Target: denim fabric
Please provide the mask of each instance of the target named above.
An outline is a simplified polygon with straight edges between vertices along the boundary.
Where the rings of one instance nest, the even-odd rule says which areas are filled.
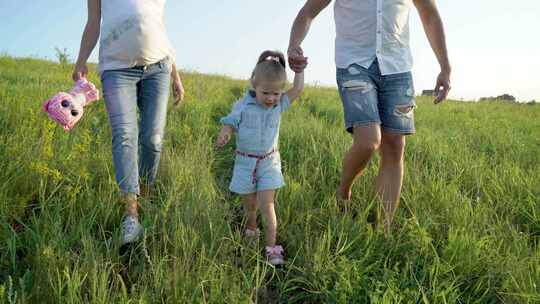
[[[283,94],[279,102],[274,106],[270,108],[260,104],[256,100],[252,95],[248,93],[234,105],[232,112],[220,120],[224,124],[230,125],[236,130],[236,149],[244,153],[248,153],[256,155],[263,155],[272,150],[278,150],[279,129],[282,112],[286,110],[290,106],[290,102],[286,94]],[[265,190],[277,189],[285,185],[281,169],[281,162],[279,152],[276,152],[259,162],[256,173],[256,182],[253,183],[253,173],[257,163],[257,159],[252,157],[236,155],[233,173],[233,177],[230,184],[230,190],[236,193],[243,194],[247,194]]]
[[[259,162],[256,172],[256,183],[253,182],[252,175],[256,165],[257,159],[245,156],[237,155],[235,159],[235,163],[233,171],[233,176],[229,187],[230,191],[240,194],[248,194],[260,191],[277,189],[285,186],[285,184],[281,169],[281,161],[279,152],[275,152],[270,156]]]
[[[116,180],[122,193],[130,193],[139,194],[139,177],[144,182],[150,184],[154,182],[159,164],[166,119],[166,113],[169,94],[169,88],[171,68],[171,62],[167,58],[154,64],[123,69],[113,70],[107,70],[100,74],[103,87],[103,93],[112,131],[112,152],[116,175]],[[139,108],[139,115],[136,113]]]
[[[411,134],[415,133],[413,110],[416,106],[412,76],[411,72],[386,75],[381,75],[377,60],[367,69],[357,64],[352,64],[346,69],[337,69],[337,80],[339,92],[343,103],[346,130],[351,133],[354,127],[375,123],[380,124],[383,129],[390,132],[405,134]]]
[[[236,146],[237,150],[247,153],[264,154],[274,148],[277,149],[281,114],[284,111],[290,106],[290,102],[286,94],[283,94],[280,100],[277,104],[270,108],[260,104],[256,100],[249,92],[234,105],[232,112],[221,119],[221,123],[233,126],[237,133],[236,140]]]

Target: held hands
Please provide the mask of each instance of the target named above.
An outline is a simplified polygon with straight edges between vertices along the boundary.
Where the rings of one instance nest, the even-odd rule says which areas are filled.
[[[301,47],[297,46],[298,47],[290,47],[288,51],[288,62],[291,69],[296,73],[301,73],[306,67],[308,63],[308,58],[303,55],[303,51]]]
[[[232,132],[233,134],[233,129],[231,126],[225,125],[224,125],[220,132],[216,141],[216,146],[217,148],[221,148],[227,144],[231,138]]]
[[[446,99],[451,88],[450,79],[450,71],[442,70],[444,71],[441,71],[437,78],[434,92],[435,98],[434,103],[437,104],[441,102]]]

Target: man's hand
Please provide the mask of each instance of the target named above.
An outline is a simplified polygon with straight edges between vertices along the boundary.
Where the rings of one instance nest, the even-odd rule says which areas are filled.
[[[231,126],[225,125],[221,130],[216,141],[216,147],[221,148],[226,145],[229,141],[233,132],[233,128]]]
[[[321,11],[330,4],[331,0],[307,0],[302,8],[298,13],[293,23],[289,40],[288,55],[288,60],[290,68],[296,73],[302,73],[308,64],[308,58],[304,56],[302,48],[300,47],[306,36],[307,35],[312,22]]]
[[[297,47],[293,47],[288,50],[288,62],[290,67],[295,73],[299,73],[303,72],[306,67],[308,63],[308,58],[303,55],[303,51],[301,47],[299,46]]]
[[[437,78],[434,94],[436,95],[434,102],[436,104],[447,98],[450,88],[450,74],[451,70],[448,55],[444,30],[442,21],[434,0],[412,0],[417,9],[430,45],[434,52],[441,68],[441,71]]]
[[[446,99],[451,88],[450,79],[450,72],[442,71],[441,71],[437,78],[436,85],[434,90],[435,98],[434,103],[437,104],[441,102]]]

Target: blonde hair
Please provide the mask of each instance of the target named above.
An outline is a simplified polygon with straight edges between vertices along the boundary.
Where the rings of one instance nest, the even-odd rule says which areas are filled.
[[[278,51],[274,51],[266,50],[260,55],[256,65],[253,71],[251,78],[252,85],[255,86],[262,81],[271,81],[282,82],[284,87],[287,81],[286,66],[286,62],[283,53]]]

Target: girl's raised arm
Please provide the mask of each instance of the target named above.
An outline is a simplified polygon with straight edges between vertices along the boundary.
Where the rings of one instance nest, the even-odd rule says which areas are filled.
[[[302,92],[304,88],[304,73],[303,71],[299,73],[295,73],[294,81],[293,83],[293,87],[286,92],[286,94],[291,102],[293,102]]]

